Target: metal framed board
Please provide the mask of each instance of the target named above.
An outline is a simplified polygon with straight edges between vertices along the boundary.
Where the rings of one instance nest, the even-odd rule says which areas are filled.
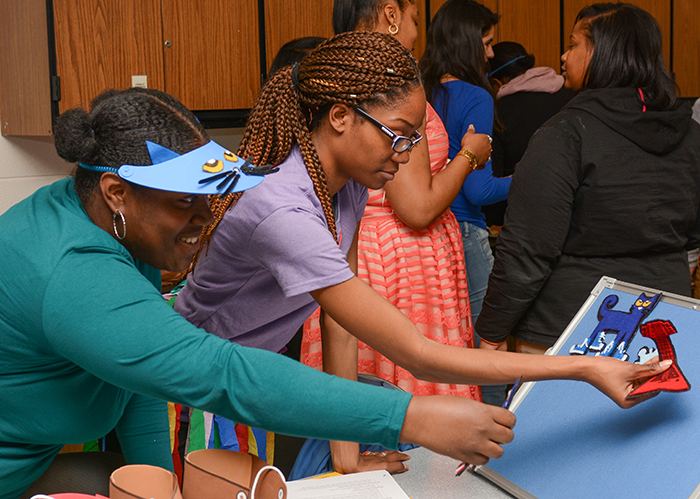
[[[503,457],[477,469],[478,473],[517,497],[525,499],[573,499],[613,497],[700,499],[700,301],[603,277],[556,343],[546,354],[553,355],[570,355],[571,348],[589,337],[598,324],[601,304],[609,295],[616,295],[619,300],[612,309],[624,312],[629,311],[642,292],[648,295],[663,294],[648,316],[639,321],[643,326],[654,321],[670,321],[677,332],[669,337],[675,350],[677,364],[691,386],[691,390],[677,393],[661,392],[658,396],[625,411],[587,383],[567,381],[545,381],[525,384],[517,394],[511,407],[517,417],[514,441],[506,446]],[[654,353],[656,341],[642,335],[638,329],[628,346],[629,362],[643,360]],[[610,341],[616,336],[612,334],[605,338]]]

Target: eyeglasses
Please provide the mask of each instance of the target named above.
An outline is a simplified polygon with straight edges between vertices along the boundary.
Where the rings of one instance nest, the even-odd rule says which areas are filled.
[[[402,136],[397,134],[359,107],[352,108],[359,114],[370,121],[372,124],[378,128],[390,138],[392,139],[392,149],[397,153],[402,153],[406,151],[410,151],[423,137],[417,130],[411,137]]]

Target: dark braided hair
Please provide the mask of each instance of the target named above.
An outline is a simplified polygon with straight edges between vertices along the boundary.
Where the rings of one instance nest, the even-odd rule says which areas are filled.
[[[294,144],[298,144],[306,167],[324,211],[330,232],[337,239],[332,200],[327,186],[326,177],[316,150],[311,140],[311,131],[317,128],[336,102],[353,107],[362,104],[369,107],[388,105],[407,96],[410,90],[421,84],[417,65],[410,53],[392,35],[366,32],[350,32],[337,35],[318,46],[297,65],[279,70],[264,86],[252,111],[237,154],[243,157],[252,157],[255,165],[271,164],[276,166],[286,159]],[[208,243],[217,225],[229,208],[236,203],[241,194],[231,194],[224,197],[214,196],[209,200],[214,217],[213,223],[205,228],[202,237],[202,246]],[[190,270],[196,261],[196,255]]]
[[[204,129],[193,114],[174,97],[154,89],[131,88],[122,91],[107,90],[93,100],[90,113],[80,108],[67,111],[58,117],[54,126],[55,145],[58,155],[69,162],[81,162],[94,165],[118,167],[125,164],[140,165],[150,165],[151,161],[145,141],[151,141],[181,154],[207,143],[209,139]],[[84,205],[98,187],[102,174],[77,167],[75,173],[75,190]],[[144,189],[132,184],[135,190]]]

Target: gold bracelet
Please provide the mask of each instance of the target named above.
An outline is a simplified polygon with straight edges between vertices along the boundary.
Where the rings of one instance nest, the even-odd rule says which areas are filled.
[[[478,166],[478,162],[476,156],[468,149],[461,149],[458,154],[462,155],[465,157],[469,159],[472,170],[472,171],[476,170]]]

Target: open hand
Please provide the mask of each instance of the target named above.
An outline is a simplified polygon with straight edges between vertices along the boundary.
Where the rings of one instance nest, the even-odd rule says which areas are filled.
[[[404,462],[410,459],[410,456],[404,453],[396,451],[388,451],[359,453],[359,445],[348,442],[337,442],[331,441],[331,452],[333,465],[336,472],[344,474],[376,470],[386,470],[393,474],[400,473],[407,471],[408,467]]]

